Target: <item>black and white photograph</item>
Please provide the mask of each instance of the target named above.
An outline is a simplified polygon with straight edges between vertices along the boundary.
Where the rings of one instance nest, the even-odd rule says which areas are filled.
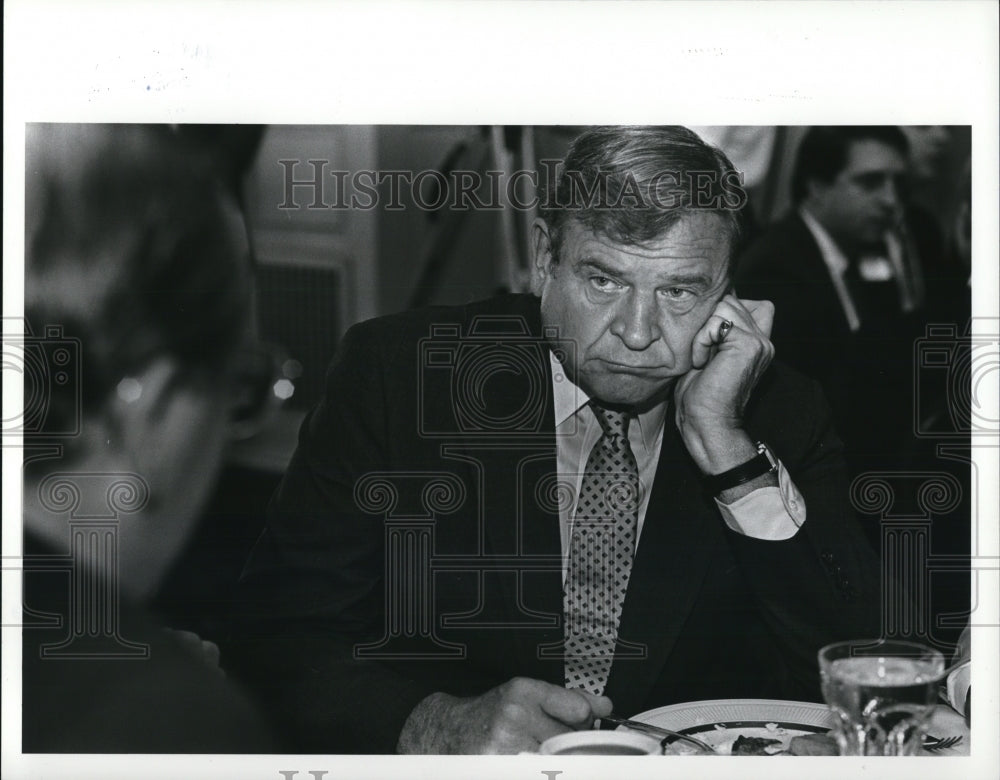
[[[14,3],[5,14],[3,445],[3,777],[408,778],[741,776],[761,756],[774,777],[993,777],[1000,766],[998,459],[1000,453],[997,6],[983,3],[374,3],[135,6]]]

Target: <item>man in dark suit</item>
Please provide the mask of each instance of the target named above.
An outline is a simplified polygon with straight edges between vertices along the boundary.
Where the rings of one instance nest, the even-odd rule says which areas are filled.
[[[573,143],[554,191],[546,194],[533,230],[535,295],[509,295],[462,307],[421,310],[373,320],[350,329],[328,372],[326,397],[307,417],[289,470],[273,500],[267,528],[244,571],[239,630],[224,657],[268,701],[296,751],[474,753],[531,750],[550,735],[591,726],[596,719],[686,700],[731,697],[819,698],[816,652],[825,642],[879,633],[877,563],[849,512],[842,454],[818,386],[772,360],[770,303],[737,299],[731,292],[732,252],[738,233],[740,196],[729,160],[683,128],[600,128],[587,131]]]
[[[908,170],[908,143],[901,129],[890,126],[811,127],[798,148],[792,186],[795,209],[758,238],[741,256],[735,282],[737,293],[751,298],[766,295],[774,304],[777,312],[771,337],[780,359],[819,381],[830,401],[837,429],[844,438],[851,476],[870,470],[902,467],[913,450],[914,341],[923,335],[928,322],[954,322],[962,334],[971,306],[963,268],[946,260],[940,233],[928,217],[906,206],[905,187]]]

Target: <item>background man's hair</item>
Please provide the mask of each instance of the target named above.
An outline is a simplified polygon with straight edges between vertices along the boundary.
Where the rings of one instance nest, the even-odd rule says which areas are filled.
[[[810,128],[803,138],[798,149],[792,177],[792,199],[794,204],[799,205],[808,194],[808,184],[812,179],[827,183],[831,183],[845,167],[851,145],[863,141],[876,141],[891,147],[906,157],[909,153],[909,144],[903,132],[896,126],[815,126]]]
[[[549,227],[554,257],[557,261],[564,228],[568,220],[575,220],[594,232],[624,245],[638,245],[656,240],[687,214],[710,211],[719,215],[730,238],[730,249],[735,254],[742,227],[742,207],[745,203],[740,176],[724,153],[703,141],[697,134],[681,126],[606,126],[589,128],[573,141],[562,164],[553,192],[541,191],[539,212]],[[702,187],[700,200],[718,205],[707,207],[696,202],[692,178],[701,174],[694,184]],[[639,204],[628,193],[637,190],[648,198]]]
[[[101,404],[122,378],[140,370],[157,356],[172,356],[184,371],[212,376],[222,370],[248,332],[251,281],[249,257],[237,231],[243,229],[234,201],[210,164],[180,144],[167,126],[79,125],[28,125],[26,139],[25,316],[36,335],[49,324],[63,327],[64,336],[81,339],[83,410]],[[60,399],[54,386],[48,417],[56,419],[74,399]]]

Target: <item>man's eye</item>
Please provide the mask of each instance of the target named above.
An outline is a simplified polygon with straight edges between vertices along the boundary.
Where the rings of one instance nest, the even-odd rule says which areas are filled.
[[[857,177],[857,182],[862,189],[868,192],[872,192],[883,186],[886,180],[886,177],[880,174],[864,174]]]
[[[694,293],[686,288],[672,287],[664,289],[663,293],[668,299],[678,301],[683,301],[688,299]]]
[[[617,289],[621,286],[613,280],[605,276],[598,276],[600,275],[590,277],[591,284],[599,291],[612,291]]]

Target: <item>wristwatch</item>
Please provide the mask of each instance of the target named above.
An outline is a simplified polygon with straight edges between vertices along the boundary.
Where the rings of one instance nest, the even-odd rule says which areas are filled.
[[[736,487],[758,477],[778,470],[778,461],[768,446],[762,442],[756,442],[758,455],[746,462],[719,474],[707,475],[702,479],[707,493],[712,496],[716,496],[723,491]]]

